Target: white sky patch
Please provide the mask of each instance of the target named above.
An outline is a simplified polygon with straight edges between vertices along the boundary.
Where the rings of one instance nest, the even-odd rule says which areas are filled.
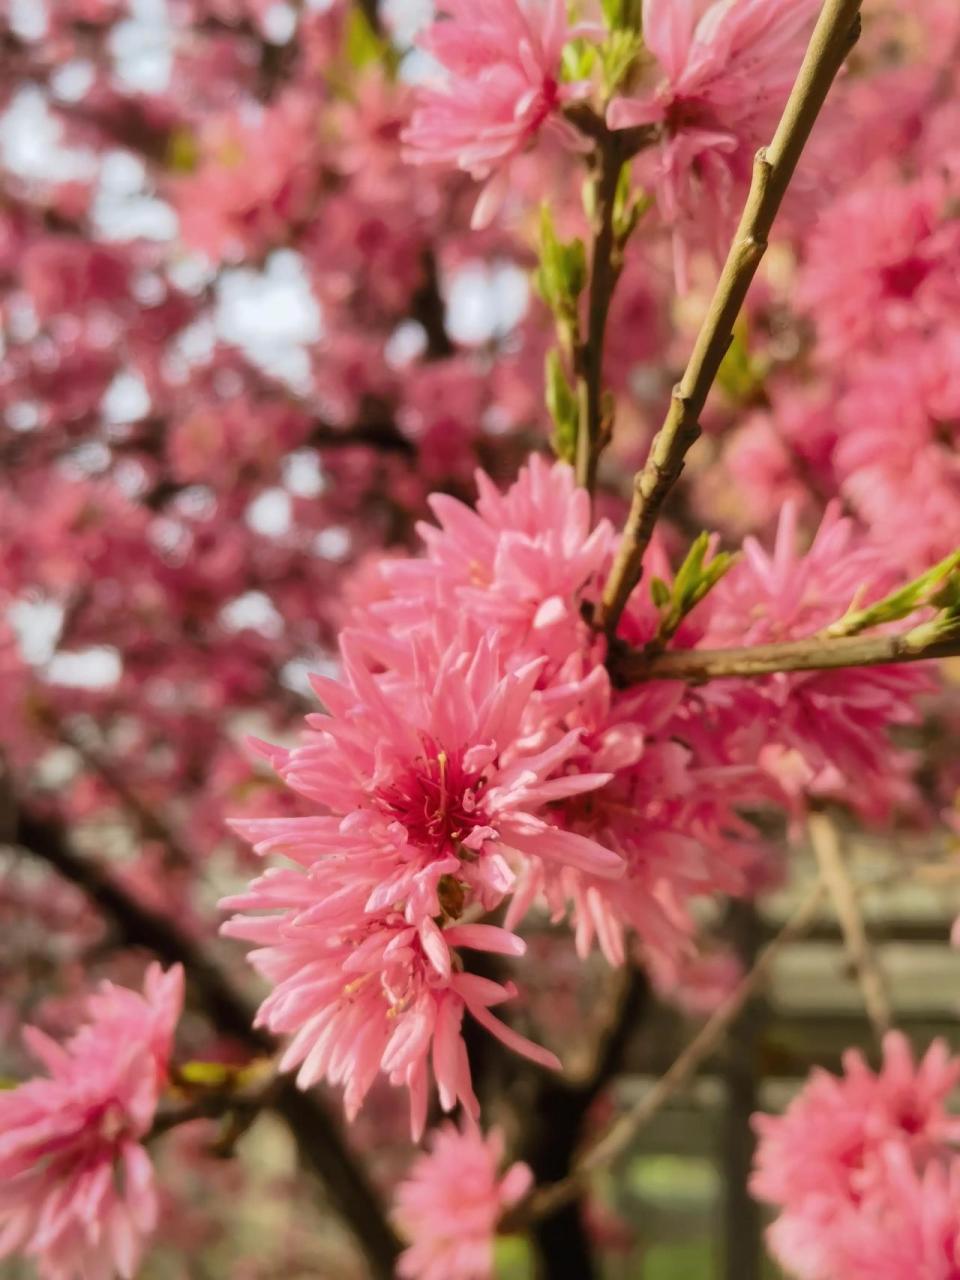
[[[342,669],[337,658],[329,654],[319,654],[309,658],[294,659],[284,665],[280,672],[280,681],[283,686],[314,700],[316,696],[313,692],[310,683],[310,675],[318,675],[334,678],[342,677]]]
[[[11,29],[16,36],[26,42],[40,41],[48,32],[48,15],[47,0],[10,0],[7,18]]]
[[[322,558],[336,562],[345,560],[351,548],[351,535],[345,527],[339,526],[329,526],[318,533],[313,541],[313,548],[316,554]]]
[[[178,219],[172,206],[149,193],[147,170],[141,159],[129,151],[115,150],[105,154],[93,203],[93,218],[101,238],[108,240],[126,240],[140,238],[165,242],[175,238],[178,228]]]
[[[311,374],[308,347],[320,340],[324,332],[320,306],[311,291],[300,254],[283,249],[271,254],[262,273],[248,267],[225,270],[217,282],[215,322],[218,334],[225,341],[240,348],[250,361],[298,392],[310,390]]]
[[[513,263],[501,262],[489,265],[480,260],[468,263],[445,280],[446,325],[451,338],[465,345],[480,345],[510,333],[525,316],[529,303],[529,286],[526,273]]]
[[[313,449],[300,449],[287,456],[283,463],[283,478],[285,487],[294,496],[310,500],[319,496],[326,490],[327,484],[319,454]]]
[[[279,638],[283,634],[284,626],[283,619],[267,595],[259,591],[250,591],[232,601],[221,609],[220,618],[225,628],[232,631],[253,630],[271,639]]]
[[[48,662],[54,654],[63,623],[64,611],[59,604],[51,600],[18,600],[8,609],[7,616],[16,636],[21,657],[31,665],[42,665]]]
[[[384,24],[391,32],[396,43],[402,47],[410,46],[417,35],[433,18],[435,7],[431,0],[384,0],[382,8]]]
[[[95,79],[95,67],[89,60],[76,59],[63,64],[54,71],[50,79],[51,88],[55,97],[60,101],[66,103],[75,103],[81,101],[93,86]]]
[[[290,495],[282,488],[270,488],[262,492],[248,506],[246,512],[246,522],[255,532],[267,537],[282,537],[290,530],[292,523],[292,503]]]
[[[399,370],[406,366],[425,352],[428,341],[426,330],[417,320],[405,320],[396,327],[385,345],[384,354],[386,362],[391,368]]]
[[[170,22],[166,0],[129,0],[130,17],[113,26],[109,39],[109,48],[114,61],[114,69],[117,79],[125,88],[148,94],[161,94],[169,88],[174,64],[175,32]]]
[[[121,679],[123,668],[119,652],[111,646],[95,646],[84,650],[59,652],[54,656],[47,667],[46,678],[49,683],[78,688],[102,689],[112,687]]]
[[[143,379],[137,373],[128,370],[117,373],[104,395],[100,406],[107,423],[113,425],[132,423],[141,419],[149,412],[151,405],[150,395]]]
[[[24,180],[40,182],[47,185],[76,180],[91,180],[97,172],[97,158],[93,151],[64,146],[62,126],[50,109],[46,96],[36,85],[27,85],[19,89],[0,119],[0,161],[8,172]]]
[[[285,45],[291,40],[296,32],[298,21],[297,11],[293,6],[287,3],[274,3],[267,10],[261,20],[261,30],[266,40],[270,43],[277,45]]]
[[[40,409],[36,403],[27,401],[20,401],[9,406],[5,413],[5,422],[11,429],[17,432],[28,432],[34,430],[39,426],[41,419]]]

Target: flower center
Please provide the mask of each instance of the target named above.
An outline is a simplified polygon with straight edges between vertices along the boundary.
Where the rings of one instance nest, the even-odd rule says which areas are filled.
[[[407,767],[398,773],[389,785],[379,788],[376,797],[383,812],[403,825],[411,843],[442,857],[452,850],[462,853],[456,846],[484,819],[477,809],[484,785],[482,773],[468,771],[464,766],[463,751],[450,755],[431,738],[423,736],[423,752]]]

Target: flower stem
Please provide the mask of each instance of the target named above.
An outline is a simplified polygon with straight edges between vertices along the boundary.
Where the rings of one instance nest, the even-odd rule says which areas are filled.
[[[834,80],[859,34],[860,0],[825,0],[805,57],[772,143],[757,153],[751,187],[741,221],[683,378],[674,390],[667,416],[652,444],[646,464],[635,478],[632,503],[615,563],[606,584],[597,621],[612,636],[627,601],[642,574],[642,560],[664,501],[682,473],[685,456],[700,434],[699,418],[732,338],[733,327],[767,247],[769,234],[801,155]]]

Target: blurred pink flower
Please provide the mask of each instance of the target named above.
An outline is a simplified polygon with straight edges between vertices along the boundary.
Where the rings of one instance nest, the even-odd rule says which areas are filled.
[[[769,141],[796,75],[820,0],[643,0],[643,31],[645,45],[659,62],[664,78],[652,93],[614,99],[608,110],[608,124],[615,129],[649,125],[661,127],[661,142],[656,184],[660,212],[673,231],[678,284],[685,289],[688,250],[705,243],[712,249],[725,249],[739,197],[749,183],[756,148]]]
[[[889,736],[890,726],[918,722],[917,697],[931,688],[930,676],[916,668],[878,667],[798,674],[781,673],[760,681],[723,680],[711,683],[702,696],[720,716],[727,715],[733,735],[742,739],[741,759],[759,760],[789,793],[834,795],[870,819],[882,819],[895,803],[909,804],[914,796],[909,783],[912,755],[894,747]],[[796,508],[790,502],[783,508],[772,553],[767,553],[753,537],[744,540],[742,558],[710,594],[704,607],[705,632],[699,642],[704,648],[764,644],[808,637],[842,617],[851,606],[860,607],[881,598],[900,581],[883,554],[858,534],[853,521],[840,517],[838,505],[831,503],[807,552],[799,550]]]
[[[474,212],[474,227],[487,226],[502,201],[509,177],[509,162],[529,145],[543,127],[550,125],[575,142],[577,136],[558,114],[564,104],[585,94],[587,86],[561,83],[561,60],[564,44],[576,34],[568,27],[565,0],[440,0],[439,17],[420,38],[421,46],[441,64],[446,74],[439,84],[420,89],[419,103],[403,136],[408,161],[456,167],[487,183]]]
[[[930,1160],[945,1158],[960,1139],[960,1121],[947,1113],[947,1099],[960,1080],[960,1060],[951,1058],[943,1041],[936,1041],[919,1063],[915,1063],[907,1040],[898,1032],[886,1036],[882,1068],[875,1074],[856,1051],[844,1055],[844,1076],[838,1079],[817,1068],[783,1116],[757,1116],[754,1123],[760,1137],[751,1192],[781,1210],[768,1235],[774,1257],[801,1280],[846,1280],[850,1273],[837,1266],[837,1250],[849,1228],[849,1213],[867,1200],[888,1195],[890,1168],[887,1151],[900,1149],[908,1161],[921,1170]]]
[[[144,1242],[156,1225],[157,1205],[152,1164],[141,1142],[151,1127],[183,999],[183,971],[178,965],[165,973],[154,964],[146,973],[143,995],[105,982],[88,1003],[89,1020],[62,1048],[37,1028],[25,1028],[24,1037],[32,1053],[48,1070],[50,1078],[37,1078],[0,1095],[0,1258],[19,1252],[36,1259],[42,1280],[108,1280],[115,1275],[131,1280],[138,1270]]]
[[[505,1144],[500,1130],[493,1130],[486,1138],[472,1125],[459,1129],[448,1123],[432,1134],[430,1151],[420,1156],[396,1191],[396,1216],[403,1232],[412,1242],[399,1261],[398,1274],[406,1280],[492,1280],[494,1273],[493,1245],[499,1218],[525,1195],[533,1180],[528,1165],[517,1162],[501,1175]]]

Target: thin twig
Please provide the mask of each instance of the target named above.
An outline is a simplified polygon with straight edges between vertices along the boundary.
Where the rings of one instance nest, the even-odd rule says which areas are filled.
[[[781,672],[807,672],[901,664],[960,656],[960,627],[949,629],[929,623],[902,634],[854,636],[830,640],[814,638],[742,648],[673,650],[651,656],[641,651],[613,650],[608,663],[617,683],[630,684],[653,679],[681,680],[693,683],[726,678],[758,678]]]
[[[769,234],[801,155],[834,80],[859,33],[859,14],[862,0],[825,0],[805,57],[772,143],[757,154],[751,187],[742,218],[682,380],[675,389],[664,424],[652,444],[646,464],[635,479],[633,500],[615,563],[605,587],[597,624],[613,635],[627,601],[642,574],[642,560],[665,499],[682,472],[686,454],[699,436],[701,412],[732,339],[733,327],[767,247]]]
[[[576,453],[576,476],[578,484],[592,494],[595,487],[598,460],[610,432],[609,424],[605,422],[603,402],[603,362],[607,324],[612,298],[623,267],[623,244],[618,244],[614,226],[617,187],[624,159],[615,134],[609,132],[597,147],[597,174],[594,180],[595,202],[593,239],[585,339],[576,354],[580,407]]]
[[[803,899],[779,933],[760,954],[756,963],[737,988],[710,1017],[699,1032],[639,1102],[613,1123],[603,1137],[586,1151],[567,1178],[537,1191],[529,1201],[518,1209],[516,1217],[520,1222],[538,1220],[576,1197],[596,1171],[610,1164],[626,1151],[646,1124],[691,1079],[702,1062],[712,1054],[749,1000],[766,982],[782,950],[800,938],[815,919],[825,896],[825,885],[819,881]]]
[[[808,828],[811,842],[823,880],[829,890],[842,931],[846,947],[859,981],[866,1011],[878,1040],[892,1025],[891,1006],[887,982],[871,944],[860,907],[856,889],[849,876],[836,826],[826,814],[814,813],[809,817]]]

